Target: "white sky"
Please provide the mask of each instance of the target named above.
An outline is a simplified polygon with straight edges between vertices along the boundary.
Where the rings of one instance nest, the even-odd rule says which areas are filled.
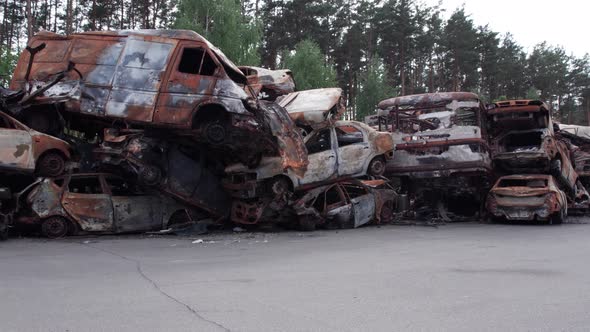
[[[586,53],[590,53],[590,37],[588,33],[590,29],[590,0],[442,0],[442,8],[446,9],[445,18],[449,17],[455,9],[464,4],[466,13],[470,15],[476,26],[489,24],[491,30],[502,33],[511,32],[515,40],[529,53],[537,43],[546,41],[551,45],[558,45],[564,47],[566,51],[580,57]],[[439,0],[423,0],[426,4],[437,5]]]

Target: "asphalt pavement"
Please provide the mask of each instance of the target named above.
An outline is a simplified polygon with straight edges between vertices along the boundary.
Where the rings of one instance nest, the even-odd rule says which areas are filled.
[[[590,250],[590,225],[585,218],[558,226],[461,223],[438,226],[388,226],[339,231],[219,234],[190,237],[136,235],[131,236],[79,237],[56,240],[36,238],[14,238],[0,244],[0,331],[458,331],[589,331],[590,324],[590,267],[587,263]]]

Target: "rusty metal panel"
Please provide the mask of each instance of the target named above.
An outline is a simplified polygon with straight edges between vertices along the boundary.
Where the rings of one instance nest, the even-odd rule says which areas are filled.
[[[113,218],[113,209],[110,195],[104,194],[86,194],[74,193],[67,191],[63,196],[62,201],[62,205],[71,218],[75,220],[83,231],[94,232],[110,232],[114,231]]]
[[[285,108],[294,122],[300,125],[309,125],[317,127],[321,126],[325,126],[337,120],[346,111],[344,98],[342,89],[338,88],[325,88],[319,89],[300,91],[291,93],[283,97],[279,98],[278,103]]]
[[[33,171],[35,168],[35,163],[33,153],[33,144],[31,135],[27,131],[21,130],[0,128],[0,167],[6,169],[11,169],[25,171]]]
[[[174,46],[173,44],[153,41],[146,41],[128,38],[115,73],[112,91],[106,106],[106,115],[113,117],[120,117],[135,121],[151,122],[161,81]]]
[[[165,207],[161,204],[161,200],[156,196],[146,195],[140,195],[136,196],[112,196],[112,200],[114,215],[114,231],[118,233],[157,230],[161,229],[163,225],[162,218],[163,211]]]
[[[61,196],[64,188],[58,187],[52,179],[44,179],[30,192],[27,198],[27,201],[32,211],[33,211],[41,218],[46,218],[55,215],[66,215],[66,213],[63,209],[61,202]]]

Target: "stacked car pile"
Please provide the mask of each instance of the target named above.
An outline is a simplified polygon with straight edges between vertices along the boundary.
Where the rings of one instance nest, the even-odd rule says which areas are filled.
[[[430,211],[437,211],[442,219],[449,220],[451,211],[461,215],[474,215],[484,204],[489,216],[495,219],[522,220],[537,220],[561,223],[570,209],[583,212],[588,209],[589,196],[576,171],[583,172],[589,155],[586,148],[589,141],[578,134],[583,127],[565,127],[560,131],[558,126],[553,124],[548,106],[541,101],[517,100],[494,103],[485,108],[475,94],[458,92],[405,96],[382,101],[379,105],[380,110],[378,116],[369,118],[375,126],[383,127],[392,132],[396,145],[395,157],[387,164],[387,175],[401,179],[403,193],[407,193],[413,200],[415,210],[419,210],[418,206],[430,205]],[[491,182],[495,183],[490,191]]]
[[[384,181],[360,182],[352,179],[366,174],[381,175],[393,149],[391,137],[359,122],[338,120],[345,108],[341,90],[336,88],[294,92],[294,81],[289,70],[272,71],[255,67],[236,67],[224,54],[195,32],[180,30],[141,30],[128,31],[89,32],[64,36],[43,31],[33,37],[18,61],[9,89],[1,92],[1,120],[7,130],[3,134],[5,177],[2,184],[13,193],[4,195],[2,232],[6,224],[27,225],[49,237],[88,232],[113,233],[166,229],[174,225],[210,224],[228,220],[244,224],[282,223],[312,229],[317,224],[336,224],[342,226],[357,226],[390,214],[395,194]],[[16,178],[12,174],[28,174]]]

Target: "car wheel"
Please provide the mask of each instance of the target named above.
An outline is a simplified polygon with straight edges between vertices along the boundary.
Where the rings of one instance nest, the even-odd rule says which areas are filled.
[[[393,221],[394,219],[394,201],[392,200],[388,200],[390,201],[385,202],[381,208],[380,219],[380,223],[389,223]]]
[[[219,120],[214,120],[206,122],[202,125],[202,132],[207,142],[211,144],[218,145],[223,143],[226,139],[227,134],[225,125]]]
[[[374,176],[380,176],[384,174],[385,170],[385,162],[383,158],[379,157],[375,157],[370,163],[368,167],[368,174]]]
[[[565,213],[564,209],[561,209],[560,211],[551,216],[550,220],[550,224],[555,224],[553,225],[562,224],[565,218]]]
[[[146,166],[141,169],[138,175],[138,178],[139,182],[145,185],[150,186],[154,186],[158,184],[161,180],[162,176],[162,172],[161,171],[158,167],[154,166]]]
[[[42,155],[37,164],[38,174],[42,176],[51,177],[55,177],[61,175],[65,170],[65,160],[63,156],[56,152],[49,152],[43,155]]]
[[[308,215],[304,215],[299,217],[299,229],[302,231],[314,231],[316,228],[316,222],[314,218]]]
[[[287,178],[280,176],[281,177],[276,177],[271,180],[269,184],[269,188],[272,193],[276,196],[281,196],[286,193],[290,190],[290,186],[289,181]]]
[[[58,238],[64,237],[68,232],[69,227],[68,226],[68,221],[64,218],[59,216],[56,216],[45,219],[42,223],[41,226],[41,232],[45,237],[53,239]]]

